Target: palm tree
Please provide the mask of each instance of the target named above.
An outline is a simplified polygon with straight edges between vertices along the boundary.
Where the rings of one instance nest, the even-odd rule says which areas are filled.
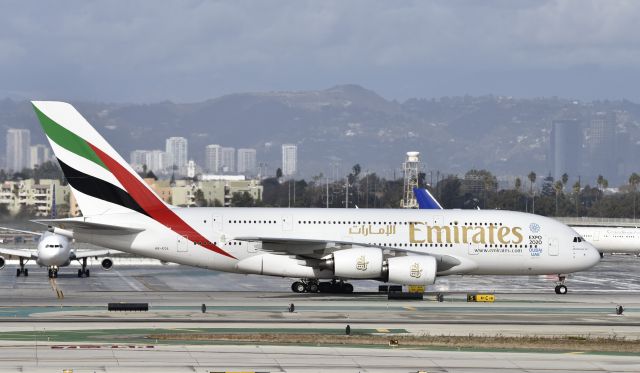
[[[635,172],[630,175],[629,179],[629,183],[632,187],[634,195],[633,213],[633,217],[635,220],[636,216],[636,201],[637,187],[639,183],[640,185],[640,175],[639,175]]]
[[[576,209],[576,217],[580,216],[579,215],[579,205],[580,195],[581,185],[579,180],[575,182],[573,186],[573,192],[575,197]]]
[[[564,173],[561,177],[563,188],[563,192],[567,184],[569,179],[569,175],[566,173]]]
[[[558,197],[561,192],[562,192],[563,188],[563,183],[559,180],[557,181],[556,181],[554,185],[555,195],[555,216],[558,216]]]
[[[515,182],[515,187],[516,191],[520,192],[520,190],[522,186],[522,182],[520,178],[521,177],[516,177]]]
[[[596,182],[598,187],[598,189],[601,193],[602,191],[602,186],[604,179],[605,178],[601,175],[598,175]],[[596,193],[596,200],[597,202],[598,194],[598,193]]]

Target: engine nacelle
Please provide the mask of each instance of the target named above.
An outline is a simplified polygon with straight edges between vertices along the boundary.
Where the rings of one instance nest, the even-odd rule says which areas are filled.
[[[395,257],[389,258],[387,262],[387,280],[389,282],[407,285],[429,285],[435,282],[437,269],[437,265],[435,257],[426,255],[410,255],[412,256]]]
[[[110,258],[105,258],[101,260],[101,265],[103,269],[108,271],[109,270],[113,267],[113,260]]]
[[[0,269],[3,269],[5,266],[5,259],[2,257],[0,257]]]
[[[375,248],[360,247],[355,248],[340,250],[333,253],[329,259],[325,259],[321,264],[321,268],[325,268],[333,270],[335,276],[354,279],[373,279],[378,278],[382,275],[383,261],[383,254],[381,249]]]

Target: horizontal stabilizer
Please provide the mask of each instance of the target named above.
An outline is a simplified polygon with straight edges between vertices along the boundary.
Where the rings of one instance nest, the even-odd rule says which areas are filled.
[[[103,235],[127,235],[136,234],[145,230],[141,228],[119,226],[99,223],[88,222],[74,218],[69,219],[43,219],[33,220],[33,222],[41,224],[60,228],[76,232],[89,233]]]
[[[31,231],[23,230],[7,227],[0,227],[0,230],[4,230],[8,231],[21,233],[33,235],[37,236],[41,236],[42,234],[42,232],[35,232]]]

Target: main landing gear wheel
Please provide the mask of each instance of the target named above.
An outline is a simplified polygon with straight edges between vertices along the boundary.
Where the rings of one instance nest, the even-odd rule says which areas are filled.
[[[18,277],[22,274],[26,277],[28,277],[28,269],[25,268],[25,264],[23,258],[20,258],[20,268],[18,268],[16,272],[16,276]]]
[[[338,281],[334,280],[329,282],[319,282],[316,280],[304,280],[294,282],[291,287],[293,292],[300,293],[308,292],[309,293],[337,293],[348,294],[353,293],[354,289],[352,285],[343,281]]]
[[[78,270],[78,277],[90,277],[90,273],[89,269],[85,268],[87,267],[87,258],[83,258],[82,261],[82,268]]]
[[[305,284],[299,281],[297,281],[293,283],[291,287],[293,292],[300,293],[306,292],[306,288]]]

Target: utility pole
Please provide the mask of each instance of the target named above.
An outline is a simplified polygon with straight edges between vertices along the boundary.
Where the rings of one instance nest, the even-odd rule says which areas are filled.
[[[345,185],[346,190],[345,199],[345,208],[348,208],[349,206],[349,182],[347,177],[346,183],[346,187]]]
[[[326,181],[326,208],[329,208],[329,179],[327,176]]]

